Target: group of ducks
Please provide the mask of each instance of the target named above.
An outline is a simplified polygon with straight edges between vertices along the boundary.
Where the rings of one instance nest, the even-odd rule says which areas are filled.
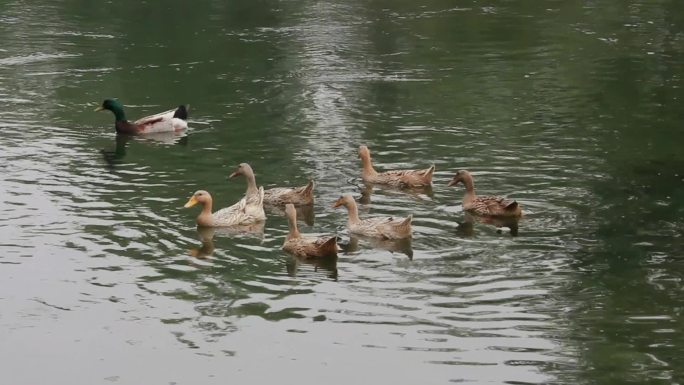
[[[310,258],[334,256],[338,253],[337,236],[310,237],[301,234],[298,228],[295,206],[311,206],[314,202],[314,181],[309,181],[306,185],[298,187],[278,187],[265,190],[257,185],[253,170],[249,164],[241,163],[229,177],[245,176],[247,183],[247,187],[244,197],[232,206],[213,211],[213,202],[210,193],[204,190],[197,190],[183,207],[187,208],[200,204],[202,209],[196,220],[198,227],[223,227],[246,226],[262,223],[266,218],[264,205],[285,207],[285,213],[288,219],[289,231],[282,249],[299,257]],[[333,205],[334,208],[342,206],[346,208],[348,215],[347,228],[351,234],[392,240],[412,238],[412,214],[405,218],[381,217],[360,218],[355,200],[349,193],[338,198]],[[133,135],[162,132],[182,131],[187,128],[188,107],[182,105],[175,109],[130,122],[126,118],[122,106],[117,100],[106,99],[96,111],[109,110],[115,114],[115,126],[117,133]],[[515,201],[496,196],[476,196],[472,174],[465,170],[459,170],[447,185],[451,187],[463,182],[466,190],[463,200],[463,210],[469,213],[486,218],[519,218],[522,214],[521,206]],[[359,157],[362,162],[362,180],[368,184],[381,184],[403,188],[431,186],[435,166],[418,170],[396,170],[377,172],[373,167],[369,148],[363,145],[359,149]]]

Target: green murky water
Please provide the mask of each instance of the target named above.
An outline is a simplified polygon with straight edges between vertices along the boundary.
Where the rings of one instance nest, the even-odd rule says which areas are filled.
[[[682,325],[684,190],[683,114],[684,6],[676,1],[409,2],[215,1],[185,3],[3,1],[0,5],[0,314],[0,382],[10,384],[66,383],[73,384],[377,383],[408,384],[468,383],[669,384],[684,380],[684,332]],[[270,210],[263,234],[198,233],[192,222],[198,211],[181,207],[190,194],[200,188],[211,191],[220,206],[234,203],[244,191],[244,181],[225,179],[239,162],[250,162],[263,186],[304,184],[310,177],[316,180],[316,203],[302,232],[338,233],[346,250],[335,263],[316,265],[295,260],[279,250],[287,230],[285,218]],[[507,195],[521,202],[527,213],[515,235],[466,218],[459,203],[464,189],[445,186],[459,168],[472,170],[481,193]],[[414,238],[409,246],[350,239],[344,230],[345,214],[329,207],[341,193],[353,193],[361,202],[362,215],[414,215]],[[131,119],[190,102],[192,127],[185,135],[126,138],[114,135],[112,115],[91,112],[105,97],[119,97]],[[415,193],[362,186],[356,148],[368,144],[379,169],[437,166],[433,191]]]

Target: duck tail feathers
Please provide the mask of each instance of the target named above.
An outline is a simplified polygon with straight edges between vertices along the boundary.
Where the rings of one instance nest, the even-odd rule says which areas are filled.
[[[505,207],[506,210],[516,210],[518,207],[518,202],[516,201],[510,201]]]
[[[411,227],[412,219],[412,214],[409,215],[409,216],[402,221],[399,225],[400,227],[404,228],[408,227],[409,228]]]
[[[311,196],[313,195],[314,185],[314,181],[312,180],[310,180],[303,190],[304,195],[307,196]]]
[[[322,250],[323,250],[332,255],[336,255],[338,251],[337,240],[337,236],[333,236],[325,242],[322,246]]]
[[[188,116],[189,105],[179,105],[179,106],[175,111],[173,117],[173,118],[177,118],[183,120],[187,120]]]
[[[425,171],[424,176],[431,181],[435,170],[435,165],[433,164]]]

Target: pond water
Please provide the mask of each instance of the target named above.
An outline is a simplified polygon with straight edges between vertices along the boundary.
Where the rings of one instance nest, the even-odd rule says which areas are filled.
[[[366,1],[144,2],[63,2],[9,0],[0,4],[0,293],[0,382],[10,384],[215,384],[236,383],[417,384],[468,383],[669,384],[684,381],[683,281],[684,258],[684,112],[684,3],[673,1],[465,1]],[[262,232],[198,231],[193,222],[199,210],[181,207],[195,190],[208,189],[222,208],[238,200],[245,190],[244,179],[226,179],[241,161],[253,165],[260,186],[293,186],[316,180],[315,204],[299,227],[304,233],[338,233],[343,250],[335,262],[307,264],[280,251],[288,226],[283,214],[270,210]],[[465,215],[460,204],[465,189],[445,186],[459,168],[472,171],[479,192],[518,199],[526,213],[516,229],[498,228]],[[190,129],[182,135],[116,137],[112,113],[93,113],[104,98],[120,98],[130,119],[190,103]],[[356,196],[362,216],[413,214],[414,236],[409,244],[350,238],[345,229],[346,212],[330,207],[343,192]],[[357,150],[362,143],[370,147],[377,169],[437,167],[432,189],[413,191],[363,186]]]

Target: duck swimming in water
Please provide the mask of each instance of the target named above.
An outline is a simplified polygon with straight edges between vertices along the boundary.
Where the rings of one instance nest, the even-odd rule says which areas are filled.
[[[307,185],[298,187],[276,187],[264,190],[264,203],[276,206],[280,206],[289,203],[296,205],[312,205],[314,201],[313,193],[314,185],[313,179]],[[253,169],[248,163],[241,163],[234,172],[228,178],[233,178],[239,175],[245,176],[247,183],[247,190],[246,195],[250,196],[254,194],[257,186]]]
[[[462,183],[465,185],[466,191],[462,201],[464,210],[477,215],[485,216],[508,217],[519,217],[523,214],[520,206],[516,201],[497,196],[477,196],[475,193],[473,177],[467,170],[459,170],[448,184],[448,186],[453,186]]]
[[[153,115],[141,118],[133,122],[127,121],[123,106],[118,100],[112,99],[106,99],[95,111],[110,110],[115,116],[115,129],[118,134],[136,135],[165,132],[175,132],[187,129],[188,106],[181,105],[176,109],[163,112]]]
[[[316,257],[332,257],[337,255],[338,248],[336,236],[327,236],[315,238],[302,236],[297,227],[296,210],[293,204],[287,203],[285,210],[288,220],[289,232],[283,245],[282,249],[294,255],[307,258]]]
[[[374,217],[361,220],[358,215],[358,209],[355,201],[351,195],[345,194],[334,203],[333,207],[346,206],[348,213],[348,228],[350,233],[374,237],[378,237],[388,239],[395,239],[410,238],[412,235],[412,226],[411,228],[412,214],[405,218],[383,217]]]
[[[245,197],[232,206],[224,208],[212,213],[212,205],[213,201],[211,196],[207,191],[201,190],[196,191],[184,206],[186,208],[192,207],[198,203],[202,205],[202,210],[196,220],[197,226],[210,227],[220,227],[244,225],[248,225],[264,221],[265,217],[263,209],[263,188],[259,188],[256,195],[261,197],[261,200],[256,200],[251,202]]]
[[[370,151],[365,145],[359,146],[359,157],[362,161],[362,178],[364,182],[369,183],[384,184],[402,187],[408,187],[429,186],[432,182],[432,177],[435,170],[434,165],[426,169],[418,170],[393,170],[382,172],[378,172],[373,168]]]

